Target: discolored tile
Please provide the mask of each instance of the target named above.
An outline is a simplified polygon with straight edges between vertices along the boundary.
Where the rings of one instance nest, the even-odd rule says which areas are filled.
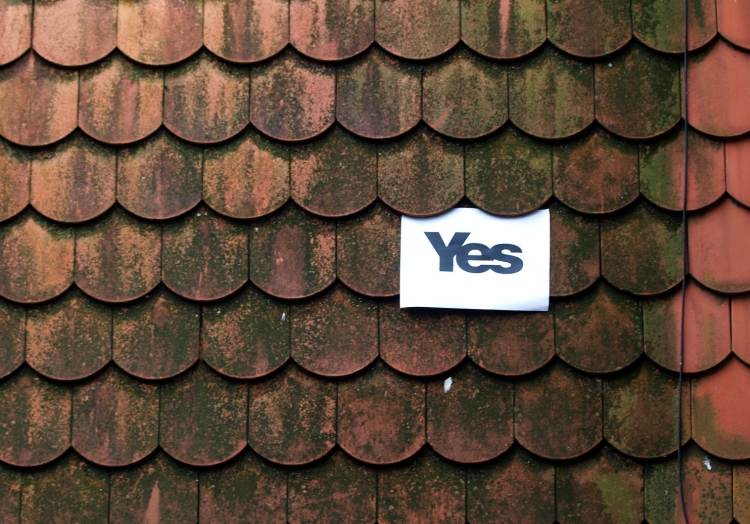
[[[586,57],[599,57],[611,53],[624,46],[631,39],[631,15],[630,2],[623,0],[604,0],[593,2],[586,0],[551,0],[547,5],[547,25],[548,39],[562,50],[575,56]]]
[[[336,383],[307,374],[294,364],[289,364],[269,378],[250,384],[249,403],[248,443],[258,454],[271,461],[284,465],[296,465],[307,464],[320,458],[330,451],[336,442]]]
[[[17,369],[24,361],[26,330],[26,309],[0,299],[0,342],[0,378],[3,378]]]
[[[577,213],[570,210],[556,201],[552,201],[550,205],[551,251],[550,292],[551,296],[569,296],[588,288],[598,280],[601,274],[600,261],[600,230],[598,218]]]
[[[386,50],[399,57],[410,59],[426,59],[436,57],[447,51],[457,43],[460,37],[460,9],[459,0],[375,0],[375,17],[376,41]]]
[[[90,381],[75,385],[73,402],[72,444],[76,451],[88,460],[97,464],[110,467],[130,465],[144,458],[156,449],[158,441],[159,394],[157,385],[141,382],[128,376],[114,366],[109,367]]]
[[[20,516],[21,502],[21,496],[22,474],[20,470],[10,468],[0,464],[0,519],[4,522],[10,523],[17,522]]]
[[[750,365],[750,295],[731,296],[731,322],[732,350],[734,354]]]
[[[0,221],[6,220],[20,213],[29,203],[30,195],[30,184],[31,162],[24,150],[15,147],[0,138]]]
[[[750,206],[750,139],[745,138],[735,141],[729,141],[725,142],[726,181],[727,191],[733,198],[746,206]]]
[[[737,522],[741,524],[747,523],[750,518],[750,468],[747,464],[735,463],[733,466],[733,496],[734,516]]]
[[[677,0],[665,0],[651,1],[637,0],[632,3],[632,19],[634,36],[651,48],[660,51],[670,53],[682,53],[684,49],[684,38],[685,34],[684,21],[684,2]],[[706,44],[716,35],[716,5],[714,0],[691,0],[689,4],[688,23],[688,34],[689,50],[694,50]]]
[[[750,37],[747,33],[748,24],[750,24],[750,9],[746,4],[727,1],[729,0],[717,0],[716,5],[718,24],[718,29],[722,36],[736,45],[750,50]]]
[[[290,39],[293,46],[299,51],[309,57],[326,61],[347,59],[360,53],[369,47],[374,40],[375,34],[375,5],[373,0],[292,0],[289,7],[290,21]]]
[[[483,1],[461,0],[461,40],[479,54],[498,59],[511,59],[520,57],[529,53],[543,44],[546,36],[546,6],[543,0],[533,0],[525,2],[506,2],[502,0],[487,0]]]
[[[8,64],[28,50],[31,45],[33,2],[29,0],[22,1],[12,0],[5,0],[0,5],[0,18],[4,21],[0,29],[0,65]]]

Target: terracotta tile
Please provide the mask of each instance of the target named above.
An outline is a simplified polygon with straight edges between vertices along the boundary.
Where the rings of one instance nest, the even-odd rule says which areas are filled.
[[[341,60],[352,57],[362,52],[375,40],[375,5],[373,0],[316,0],[311,2],[303,0],[292,0],[289,5],[291,42],[297,50],[309,57],[320,60]]]
[[[487,461],[500,455],[509,449],[514,442],[513,383],[491,376],[469,362],[446,376],[430,381],[427,386],[427,439],[432,449],[447,459],[462,463],[475,463]]]
[[[655,458],[668,455],[676,450],[678,398],[678,380],[676,375],[664,371],[656,366],[648,358],[642,358],[637,364],[621,374],[604,379],[603,389],[604,435],[609,444],[628,456],[642,458]],[[683,401],[683,435],[682,440],[685,444],[690,438],[690,383],[686,381],[682,391]]]
[[[337,268],[338,278],[347,286],[358,293],[370,296],[385,297],[397,295],[399,290],[400,216],[377,201],[367,212],[345,221],[339,222],[337,226]]]
[[[133,464],[147,456],[156,449],[158,442],[159,393],[157,385],[144,383],[130,377],[114,366],[110,366],[101,374],[89,382],[77,384],[74,390],[73,405],[72,444],[76,451],[90,461],[103,466],[121,466]]]
[[[142,66],[128,59],[118,52],[114,52],[107,59],[80,72],[80,93],[78,103],[78,125],[86,133],[97,140],[112,144],[128,144],[142,139],[156,131],[162,123],[162,108],[164,81],[163,71]]]
[[[551,313],[479,312],[469,312],[467,316],[468,354],[471,359],[485,370],[505,376],[520,376],[534,371],[545,365],[554,355],[554,332],[553,317]]]
[[[336,420],[337,386],[335,382],[315,377],[303,371],[294,364],[289,364],[269,378],[250,383],[248,434],[248,443],[258,454],[271,461],[285,465],[296,465],[307,464],[320,458],[332,449],[336,441]]]
[[[372,143],[363,141],[335,126],[332,130],[316,141],[291,148],[291,193],[294,200],[300,207],[315,214],[330,217],[339,217],[349,215],[362,210],[368,206],[376,199],[377,187],[377,160],[376,149]]]
[[[50,381],[32,371],[28,366],[24,366],[18,371],[0,383],[0,459],[7,464],[24,467],[36,466],[50,462],[64,453],[70,445],[70,432],[72,387]]]
[[[33,158],[31,168],[30,200],[35,209],[47,217],[59,222],[76,223],[92,219],[102,214],[115,203],[116,161],[115,153],[76,133],[73,137],[54,148],[40,153]]]
[[[26,362],[37,372],[49,378],[57,380],[78,380],[91,376],[108,364],[112,357],[112,309],[88,298],[77,290],[73,289],[57,300],[28,310],[26,331]]]
[[[41,146],[50,144],[63,138],[75,129],[77,121],[78,71],[53,68],[31,52],[0,72],[0,135],[14,143],[26,146]]]
[[[197,0],[124,0],[118,3],[118,23],[117,46],[126,55],[139,62],[151,65],[164,65],[176,63],[190,56],[200,48],[202,43],[203,17],[202,3]]]
[[[181,462],[194,466],[206,466],[220,464],[239,454],[247,445],[247,384],[222,378],[202,363],[180,377],[161,385],[160,408],[160,444],[162,449]]]
[[[291,357],[301,366],[307,370],[322,376],[345,376],[361,370],[371,363],[378,355],[378,304],[372,300],[360,297],[341,285],[334,284],[333,288],[312,300],[292,305],[291,347]]]
[[[199,359],[200,325],[200,309],[198,305],[184,300],[161,287],[151,295],[146,295],[145,299],[117,310],[113,319],[113,357],[116,364],[130,374],[142,379],[163,379],[176,376],[192,366]]]
[[[336,274],[335,265],[336,252],[335,223],[321,220],[307,214],[294,205],[288,205],[279,212],[268,218],[255,224],[250,233],[250,280],[265,292],[280,298],[303,298],[321,291],[334,282]]]
[[[643,139],[658,136],[677,124],[680,119],[680,87],[679,60],[675,58],[653,52],[641,44],[633,43],[621,53],[605,61],[597,62],[595,69],[596,93],[596,117],[599,123],[612,132],[620,136],[633,139]]]
[[[607,213],[619,210],[635,200],[639,195],[638,150],[636,143],[623,141],[597,126],[587,133],[568,142],[562,143],[553,147],[553,175],[555,195],[561,202],[577,211],[588,213]]]
[[[0,221],[13,217],[22,211],[30,201],[30,184],[31,162],[24,150],[18,149],[3,140],[0,140]]]
[[[24,308],[18,306],[0,299],[0,340],[2,340],[2,344],[0,344],[0,378],[3,378],[17,369],[24,362],[25,344],[26,312]]]
[[[439,56],[454,46],[460,38],[460,9],[459,0],[375,0],[376,17],[375,15],[376,40],[384,49],[399,57],[411,59],[426,59]]]
[[[248,285],[229,299],[203,306],[201,338],[202,358],[210,366],[220,373],[235,378],[257,378],[273,372],[286,362],[290,354],[290,330],[289,305],[259,292],[254,286]]]
[[[704,51],[692,57],[688,67],[689,90],[687,104],[690,124],[698,130],[711,135],[728,137],[737,136],[750,131],[750,106],[741,102],[750,98],[750,54],[734,47],[719,38]]]
[[[547,45],[538,53],[511,66],[509,70],[509,108],[511,121],[520,128],[531,135],[543,138],[561,138],[574,135],[589,126],[594,121],[594,68],[590,63],[579,61],[560,52],[551,45]]]
[[[179,216],[197,205],[201,198],[201,180],[202,154],[199,148],[180,141],[168,132],[162,131],[143,143],[120,150],[118,154],[117,185],[117,201],[129,211],[143,218],[156,219],[165,219]]]
[[[187,522],[197,522],[199,475],[198,470],[187,467],[176,462],[159,449],[147,460],[132,468],[113,470],[111,474],[110,499],[110,524],[130,524],[134,522],[169,524],[177,524]]]
[[[162,278],[167,287],[176,293],[188,299],[202,301],[220,299],[234,293],[248,281],[248,249],[245,225],[224,218],[211,211],[202,204],[192,212],[179,220],[163,225],[163,253]]]
[[[681,129],[665,139],[657,142],[647,142],[639,144],[640,192],[653,203],[670,210],[682,210],[684,183],[684,131]],[[688,210],[695,210],[706,206],[718,200],[726,190],[724,143],[697,133],[688,133]]]
[[[399,212],[415,216],[427,216],[439,214],[455,206],[464,195],[464,158],[462,145],[445,139],[429,131],[425,127],[421,127],[406,139],[385,144],[381,148],[378,166],[378,193],[383,202]]]
[[[287,472],[260,459],[251,450],[245,450],[238,458],[219,468],[201,470],[200,481],[200,496],[199,521],[208,524],[239,524],[247,522],[257,522],[282,524],[286,522],[287,484]]]
[[[728,192],[733,198],[746,206],[750,206],[750,139],[742,139],[737,141],[725,141],[726,183]]]
[[[332,125],[335,117],[336,75],[333,67],[311,61],[292,51],[288,51],[251,71],[250,118],[253,124],[262,132],[275,139],[285,141],[299,141],[316,137]]]
[[[427,66],[423,78],[423,98],[422,113],[424,121],[435,130],[450,137],[466,139],[484,136],[496,130],[508,120],[508,89],[507,68],[503,65],[480,57],[462,47],[444,58]]]
[[[187,62],[165,72],[164,121],[165,126],[179,137],[193,142],[206,143],[219,142],[237,134],[249,124],[250,77],[247,68],[228,64],[216,58],[208,52],[201,52]]]
[[[502,0],[487,0],[481,1],[461,0],[461,40],[478,53],[492,58],[505,59],[518,58],[531,52],[543,44],[546,36],[546,21],[545,2],[541,0],[533,0],[525,2],[509,2]]]
[[[421,117],[421,72],[417,66],[408,62],[400,61],[381,51],[379,47],[374,46],[361,57],[341,66],[337,70],[336,101],[336,117],[339,123],[352,132],[360,136],[370,138],[391,138],[402,134],[417,125]]]
[[[708,370],[726,358],[731,351],[730,316],[730,305],[728,297],[716,294],[689,280],[686,293],[685,319],[684,370],[690,373]],[[680,287],[674,292],[643,301],[644,348],[647,355],[658,364],[674,371],[679,371],[679,348],[682,305],[682,294]]]
[[[313,522],[334,522],[347,523],[376,522],[377,471],[373,468],[365,467],[336,448],[330,456],[306,468],[289,471],[289,524],[299,524]]]
[[[106,522],[109,516],[108,499],[108,486],[109,476],[107,470],[88,463],[75,453],[70,452],[54,464],[28,473],[23,478],[22,494],[21,523],[26,524],[41,522],[72,522],[85,523]]]
[[[61,294],[69,287],[73,280],[74,246],[74,232],[72,228],[61,226],[48,221],[34,212],[27,212],[0,227],[0,253],[4,262],[0,265],[0,295],[16,302],[29,303],[43,302]]]
[[[651,48],[660,51],[670,53],[682,53],[684,49],[684,3],[677,0],[665,0],[651,1],[637,0],[632,3],[633,35]],[[689,4],[688,37],[689,49],[694,50],[708,43],[716,34],[716,5],[714,0],[691,0]]]
[[[623,212],[601,221],[602,273],[605,278],[619,289],[641,295],[651,295],[661,293],[675,286],[682,280],[682,228],[679,215],[665,212],[644,201],[640,201]]]
[[[18,522],[20,517],[20,513],[22,474],[20,470],[10,468],[0,464],[0,519],[4,522],[11,523]]]
[[[750,26],[750,6],[742,3],[731,2],[727,0],[717,0],[716,6],[718,18],[718,29],[722,36],[731,42],[746,49],[750,49],[750,37],[746,29]]]
[[[339,382],[338,395],[338,433],[337,442],[342,449],[355,458],[363,462],[382,465],[396,463],[414,455],[425,444],[425,383],[395,373],[385,366],[381,360],[377,360],[365,373]]]
[[[642,313],[641,304],[638,298],[618,291],[608,284],[602,282],[591,290],[564,301],[555,302],[555,341],[557,354],[570,365],[582,371],[593,373],[610,373],[624,368],[632,363],[642,354],[643,348]]]
[[[529,451],[544,458],[553,459],[571,459],[582,455],[594,448],[602,439],[602,391],[601,380],[579,373],[556,359],[538,374],[516,384],[516,440]]]
[[[80,66],[94,62],[104,57],[114,49],[116,44],[117,18],[117,0],[65,0],[56,2],[40,2],[35,4],[33,23],[33,49],[47,60],[62,66]]]
[[[750,391],[747,386],[750,382],[750,366],[731,356],[724,364],[707,374],[694,378],[692,386],[692,405],[693,437],[696,443],[709,452],[723,458],[737,460],[750,458]]]
[[[4,0],[0,5],[0,19],[2,23],[0,27],[0,65],[8,64],[23,54],[31,46],[33,1],[29,0],[22,1],[12,0]]]
[[[750,365],[750,295],[731,296],[731,320],[732,349],[735,355]]]
[[[266,59],[281,51],[289,41],[289,3],[285,0],[207,0],[203,7],[203,43],[208,49],[221,58],[234,62],[251,63]]]
[[[747,463],[735,463],[733,466],[733,487],[734,517],[738,523],[743,524],[747,523],[750,519],[750,468]]]
[[[623,0],[604,0],[593,2],[586,0],[555,0],[547,4],[547,23],[548,39],[562,50],[575,56],[586,57],[598,57],[611,53],[624,46],[631,39],[631,15],[630,2]]]
[[[607,446],[603,446],[594,454],[581,461],[566,463],[556,468],[556,497],[557,521],[561,524],[584,522],[595,522],[603,524],[640,524],[643,520],[643,497],[644,481],[643,466],[617,453]]]
[[[600,231],[598,218],[576,213],[570,210],[556,201],[552,201],[549,206],[551,227],[551,259],[550,292],[552,296],[569,296],[588,288],[598,280],[601,274],[600,263]]]

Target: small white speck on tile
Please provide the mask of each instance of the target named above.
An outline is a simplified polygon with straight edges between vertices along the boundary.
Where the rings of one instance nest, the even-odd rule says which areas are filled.
[[[197,213],[197,216],[200,217],[201,215],[201,213]]]
[[[712,470],[712,466],[709,458],[706,454],[704,461],[703,460],[703,465],[710,471]]]
[[[257,228],[256,226],[254,229],[255,232],[258,232],[259,230],[258,226]]]
[[[452,377],[448,377],[444,382],[444,391],[445,393],[449,392],[453,384]]]
[[[286,322],[286,314],[284,313],[282,313],[281,320],[282,323]]]

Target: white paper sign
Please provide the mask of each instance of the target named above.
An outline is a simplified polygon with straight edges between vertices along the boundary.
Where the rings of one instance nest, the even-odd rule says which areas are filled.
[[[401,217],[400,303],[402,308],[416,307],[528,311],[547,311],[549,306],[550,244],[550,225],[549,210],[541,210],[518,218],[501,218],[470,208],[456,208],[442,215],[429,218]]]

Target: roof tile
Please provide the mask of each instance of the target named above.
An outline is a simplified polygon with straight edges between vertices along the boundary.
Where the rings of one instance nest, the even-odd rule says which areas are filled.
[[[633,35],[654,50],[671,53],[682,53],[684,48],[684,3],[678,0],[667,0],[651,1],[637,0],[632,3]],[[688,37],[689,49],[694,50],[708,43],[716,34],[716,5],[715,0],[692,0],[689,4]]]
[[[547,4],[547,28],[549,40],[565,52],[582,57],[599,57],[613,52],[625,45],[631,39],[631,13],[630,2],[625,0],[603,0],[592,2],[585,0],[555,0]]]
[[[32,0],[3,0],[0,4],[0,18],[4,21],[0,29],[0,65],[8,64],[23,54],[31,46],[33,2]]]
[[[736,200],[746,206],[750,207],[750,139],[746,138],[738,141],[727,141],[725,145],[726,179],[727,191]]]
[[[750,519],[750,468],[747,464],[735,463],[733,466],[733,485],[734,517],[739,524],[746,524]]]
[[[732,349],[735,355],[750,365],[750,295],[731,296],[731,319]]]
[[[551,251],[550,294],[554,296],[568,296],[579,292],[593,285],[599,278],[601,274],[600,263],[600,230],[598,217],[579,214],[553,200],[550,204]]]
[[[20,470],[9,468],[0,463],[0,520],[9,523],[18,522],[21,512],[21,496],[22,474]]]
[[[727,0],[717,0],[716,5],[719,31],[723,37],[735,44],[746,49],[750,49],[750,36],[748,36],[748,27],[750,27],[750,7],[746,3],[734,2]]]
[[[290,13],[290,24],[291,42],[297,50],[312,58],[322,60],[341,60],[352,57],[362,52],[375,40],[375,5],[373,0],[291,0],[289,9]]]
[[[526,55],[543,44],[546,34],[546,6],[544,0],[533,0],[525,2],[505,2],[501,0],[490,0],[479,2],[461,0],[461,39],[476,52],[489,57],[501,59],[511,59]]]
[[[441,55],[455,45],[460,37],[460,9],[459,0],[375,0],[376,14],[375,18],[376,30],[376,40],[383,48],[397,56],[410,59],[427,59]]]
[[[297,365],[290,363],[268,378],[250,384],[248,434],[248,442],[255,451],[268,460],[285,465],[296,465],[307,464],[320,458],[330,451],[336,443],[336,420],[337,386],[335,382],[316,377],[301,370]]]
[[[30,185],[31,161],[24,151],[16,148],[0,138],[0,221],[5,220],[21,212],[29,202],[30,196]]]
[[[0,346],[0,378],[3,378],[17,369],[24,362],[25,342],[26,312],[24,308],[18,306],[0,299],[0,338],[3,342]]]

